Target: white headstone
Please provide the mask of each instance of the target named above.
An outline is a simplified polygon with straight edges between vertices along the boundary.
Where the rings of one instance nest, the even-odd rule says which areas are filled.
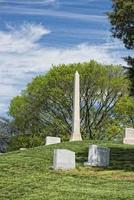
[[[61,138],[57,137],[55,137],[47,136],[46,139],[46,145],[56,144],[61,142]]]
[[[74,95],[73,102],[74,100],[73,105],[73,128],[71,137],[70,141],[82,141],[80,130],[80,85],[79,74],[76,70],[74,84]]]
[[[92,166],[105,167],[109,166],[110,153],[110,149],[109,148],[101,147],[100,147],[96,145],[90,145],[89,147],[88,158],[88,162],[84,163],[85,166]]]
[[[24,150],[28,150],[25,148],[20,148],[19,150],[23,151]]]
[[[134,129],[132,128],[125,128],[125,137],[123,141],[124,144],[133,144],[134,146]]]
[[[75,152],[69,150],[63,149],[57,149],[55,150],[54,151],[53,162],[53,166],[54,170],[59,170],[57,169],[65,170],[74,169],[75,167]]]

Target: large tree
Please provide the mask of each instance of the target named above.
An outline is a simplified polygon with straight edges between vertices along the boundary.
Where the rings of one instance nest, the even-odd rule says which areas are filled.
[[[18,132],[16,127],[14,126],[10,120],[3,117],[0,117],[0,152],[5,152],[7,148],[8,142],[9,144],[9,140],[13,135],[17,135]]]
[[[113,36],[123,41],[124,44],[127,49],[134,49],[134,0],[112,0],[112,11],[108,13],[108,14],[112,28],[111,31],[112,29]],[[129,67],[128,70],[128,74],[130,79],[132,83],[131,92],[132,95],[134,95],[134,58],[130,57],[124,59],[128,62]]]
[[[109,13],[109,18],[112,26],[112,30],[113,36],[118,38],[122,40],[126,47],[126,48],[130,49],[134,49],[134,0],[126,0],[128,1],[122,0],[112,0],[113,4],[112,8],[114,9]]]
[[[46,135],[60,136],[66,139],[70,136],[72,129],[73,96],[73,82],[74,74],[76,70],[80,73],[81,87],[81,130],[83,137],[94,138],[102,138],[103,136],[105,123],[112,115],[114,107],[117,102],[119,97],[123,95],[127,92],[128,82],[121,67],[120,66],[106,65],[102,65],[92,61],[90,63],[63,65],[56,67],[55,66],[46,74],[35,77],[31,83],[27,85],[26,90],[22,92],[21,96],[15,97],[11,102],[9,110],[10,115],[13,117],[15,123],[21,132],[25,133],[34,132],[36,133],[44,131]]]

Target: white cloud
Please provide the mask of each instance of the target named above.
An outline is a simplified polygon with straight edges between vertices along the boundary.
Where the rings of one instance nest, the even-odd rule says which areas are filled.
[[[51,4],[57,1],[58,0],[26,0],[28,1],[21,0],[17,1],[19,0],[0,0],[0,3],[13,3],[17,4],[15,3],[20,4]]]
[[[77,20],[87,21],[98,22],[102,23],[107,22],[107,17],[105,15],[101,15],[85,14],[76,13],[64,11],[54,10],[56,9],[35,8],[27,7],[26,5],[22,7],[21,5],[20,7],[15,5],[14,6],[10,5],[3,5],[5,6],[1,6],[1,13],[22,15],[23,14],[27,15],[40,16],[48,16],[62,18]]]
[[[14,87],[14,85],[8,85],[10,84],[6,85],[6,83],[4,86],[4,82],[2,86],[1,84],[1,87],[0,96],[9,97],[13,97],[15,93],[17,96],[18,91],[17,88]]]
[[[0,31],[0,53],[6,52],[15,53],[23,53],[30,50],[30,49],[34,49],[38,47],[37,41],[43,36],[50,33],[51,32],[47,29],[46,29],[41,25],[36,26],[32,24],[25,24],[22,26],[20,26],[19,30],[16,30],[16,28],[10,25],[7,25],[8,32],[6,32]]]
[[[57,64],[68,63],[81,62],[88,61],[91,59],[97,60],[99,62],[108,64],[112,63],[114,64],[118,64],[122,61],[117,53],[109,53],[109,46],[112,48],[112,43],[111,45],[97,46],[91,46],[88,44],[81,44],[72,48],[61,49],[59,48],[53,48],[55,47],[50,48],[40,45],[39,40],[47,34],[50,34],[50,31],[42,26],[41,24],[37,25],[38,24],[24,24],[17,29],[16,27],[8,26],[8,32],[0,31],[0,91],[0,102],[1,108],[0,113],[3,113],[8,106],[7,104],[12,97],[19,94],[26,84],[32,79],[33,75],[41,73],[46,71],[50,68],[52,64],[59,65]]]
[[[1,113],[5,114],[3,113],[7,111],[7,105],[3,103],[0,103],[0,113]]]

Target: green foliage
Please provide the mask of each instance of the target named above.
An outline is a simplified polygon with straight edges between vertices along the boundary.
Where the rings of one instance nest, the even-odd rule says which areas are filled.
[[[16,125],[19,130],[20,131],[25,133],[29,133],[32,129],[32,132],[36,132],[36,124],[38,124],[38,114],[37,107],[38,109],[37,105],[35,110],[35,106],[31,103],[35,100],[31,99],[32,97],[33,96],[23,94],[23,91],[22,94],[23,95],[14,97],[12,101],[11,100],[10,109],[10,113],[12,113],[11,116],[15,116],[15,120],[14,122],[14,118],[12,123]],[[34,124],[34,130],[30,127],[33,127],[33,122]]]
[[[22,134],[18,135],[13,137],[12,136],[8,145],[8,151],[19,150],[17,149],[24,148],[29,148],[43,145],[45,141],[43,137],[44,136],[42,136],[38,134],[31,134],[23,135],[25,134]]]
[[[18,131],[16,127],[14,125],[10,120],[3,117],[0,117],[0,152],[5,152],[6,150],[11,136],[16,135]]]
[[[112,27],[113,36],[118,38],[122,40],[126,47],[126,48],[133,49],[134,47],[134,1],[132,0],[126,0],[128,1],[120,0],[112,0],[113,4],[113,10],[108,14]]]
[[[132,97],[126,96],[124,96],[120,98],[119,99],[115,107],[116,118],[119,120],[119,118],[123,126],[126,126],[127,123],[127,126],[132,127],[134,127],[134,99]]]
[[[113,36],[123,41],[124,44],[127,49],[134,49],[134,0],[112,0],[113,4],[112,8],[113,8],[111,12],[108,13],[109,18],[112,28],[112,30]],[[129,66],[127,69],[128,73],[128,76],[132,84],[130,93],[133,97],[134,95],[134,58],[133,58],[129,56],[128,57],[124,59],[126,60]]]
[[[44,135],[48,135],[59,136],[66,140],[68,139],[71,133],[72,129],[73,98],[73,83],[74,75],[76,70],[80,73],[81,87],[81,100],[80,104],[81,108],[81,130],[83,137],[90,138],[102,138],[103,129],[107,121],[111,116],[115,105],[119,97],[127,92],[128,86],[128,82],[121,67],[119,66],[107,65],[103,65],[99,64],[94,61],[88,63],[64,65],[61,65],[57,67],[53,66],[53,68],[46,74],[35,77],[31,83],[27,85],[26,90],[22,92],[21,96],[15,97],[11,102],[9,110],[10,115],[13,117],[15,123],[21,132],[25,132],[44,133]]]
[[[124,135],[124,131],[125,127],[134,127],[134,100],[133,98],[126,95],[121,97],[120,97],[117,102],[114,108],[114,111],[112,116],[107,122],[105,125],[104,131],[105,133],[105,139],[111,140],[122,141],[123,135]]]
[[[105,138],[103,139],[108,140],[113,140],[118,142],[122,142],[122,141],[124,134],[124,128],[126,127],[122,126],[122,124],[121,119],[114,117],[115,118],[111,118],[105,125],[104,132]]]
[[[125,58],[125,59],[127,62],[129,66],[130,67],[125,68],[127,69],[128,78],[129,78],[131,82],[131,86],[130,95],[134,97],[134,58],[133,58],[129,56],[130,57]]]
[[[82,142],[69,142],[63,143],[56,145],[44,146],[30,149],[23,151],[19,151],[7,153],[0,156],[0,199],[3,200],[77,200],[133,200],[134,198],[134,145],[127,145],[92,141],[92,144],[97,144],[111,148],[110,149],[110,167],[106,169],[100,168],[92,168],[84,167],[83,164],[87,160],[89,141],[84,141]],[[76,169],[64,172],[60,171],[53,171],[51,168],[53,161],[53,152],[56,148],[68,149],[76,152]]]

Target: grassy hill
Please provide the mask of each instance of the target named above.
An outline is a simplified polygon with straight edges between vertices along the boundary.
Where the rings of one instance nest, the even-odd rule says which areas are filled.
[[[111,161],[109,169],[93,168],[89,168],[83,167],[83,162],[87,161],[89,141],[84,142],[68,142],[56,145],[46,146],[30,149],[23,151],[17,151],[4,154],[0,156],[0,200],[116,200],[134,200],[134,146],[122,145],[120,144],[102,143],[99,142],[100,145],[110,147],[111,149]],[[54,148],[61,148],[68,149],[72,150],[76,152],[77,169],[65,172],[61,171],[54,172],[51,168],[52,164],[53,152]],[[91,143],[97,144],[97,142],[93,142]]]

